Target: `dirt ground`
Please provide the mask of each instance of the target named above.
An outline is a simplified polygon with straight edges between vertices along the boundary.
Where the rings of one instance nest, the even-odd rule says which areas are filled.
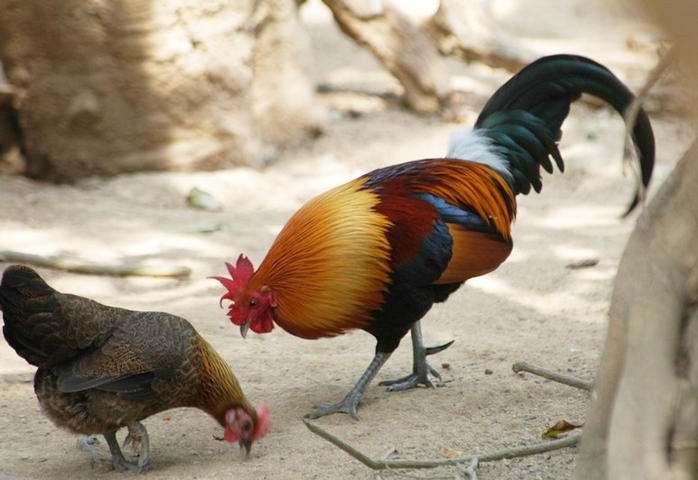
[[[252,403],[269,403],[274,421],[270,432],[245,459],[237,447],[213,439],[223,432],[205,413],[190,409],[172,410],[147,419],[154,469],[147,478],[374,479],[373,472],[306,429],[300,418],[316,404],[338,401],[363,371],[374,352],[374,338],[361,331],[333,339],[309,341],[296,338],[277,328],[269,335],[250,334],[244,341],[218,306],[222,286],[206,277],[224,272],[223,262],[245,252],[257,266],[282,225],[302,203],[324,190],[374,168],[411,159],[444,155],[449,135],[461,125],[408,113],[383,93],[399,93],[399,86],[363,51],[340,35],[323,6],[312,0],[302,11],[315,43],[317,81],[347,91],[321,94],[321,99],[332,111],[326,134],[307,146],[284,154],[277,164],[262,171],[242,168],[218,172],[136,174],[58,186],[37,183],[18,176],[0,175],[0,248],[105,263],[178,264],[193,269],[188,279],[123,278],[83,275],[43,268],[38,269],[54,288],[125,308],[167,311],[188,318],[231,365]],[[422,326],[428,345],[455,340],[455,344],[432,360],[444,376],[441,388],[389,393],[375,383],[368,388],[360,409],[361,423],[341,414],[319,419],[318,423],[371,455],[380,456],[393,447],[400,458],[434,459],[451,452],[474,454],[541,442],[541,433],[558,420],[583,423],[590,394],[524,374],[513,374],[511,364],[523,360],[587,379],[593,379],[604,340],[607,309],[616,267],[637,215],[621,220],[618,216],[632,196],[634,181],[621,168],[623,126],[615,112],[576,106],[565,125],[561,151],[568,167],[564,175],[545,176],[543,194],[520,197],[513,255],[495,272],[474,280],[428,314]],[[546,2],[536,2],[523,16],[514,2],[491,2],[500,25],[539,53],[582,53],[604,62],[637,89],[653,64],[655,32],[623,7],[606,8],[601,0],[561,4],[544,31],[540,25]],[[57,429],[40,413],[32,388],[33,369],[0,340],[0,479],[114,478],[104,440],[98,446],[105,459],[91,468],[87,455],[76,447],[76,436]],[[568,479],[574,469],[576,448],[480,466],[480,479]],[[465,107],[463,124],[471,125],[482,103],[510,74],[449,60],[455,86],[473,93],[474,103]],[[659,151],[653,184],[656,188],[690,140],[681,120],[667,113],[652,116]],[[377,380],[398,377],[412,367],[409,335],[379,374]],[[184,199],[194,186],[209,192],[226,206],[216,214],[188,207]],[[420,478],[454,478],[455,469],[410,472]],[[567,265],[586,259],[599,260],[592,268],[570,269]],[[401,478],[397,472],[387,472],[382,478]],[[196,231],[206,227],[221,227],[210,233]]]

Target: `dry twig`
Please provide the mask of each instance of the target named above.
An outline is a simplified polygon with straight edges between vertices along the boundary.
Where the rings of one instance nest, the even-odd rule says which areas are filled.
[[[469,465],[465,466],[466,465],[460,465],[463,473],[468,476],[469,480],[477,480],[477,469],[479,465],[479,457],[473,457]]]
[[[328,432],[309,420],[303,419],[308,429],[333,444],[373,470],[392,469],[413,469],[434,468],[444,466],[460,465],[466,463],[472,463],[476,457],[479,463],[532,455],[574,446],[578,443],[581,435],[575,434],[563,439],[523,447],[501,450],[486,454],[476,456],[472,455],[462,457],[431,460],[387,459],[373,459],[338,437]]]
[[[42,267],[58,269],[80,273],[102,275],[125,276],[175,277],[188,276],[191,272],[190,268],[176,265],[172,266],[166,265],[162,266],[130,265],[126,264],[122,265],[93,264],[75,260],[59,257],[50,257],[14,251],[5,250],[0,252],[0,262],[13,262],[26,263]]]
[[[593,382],[555,372],[541,367],[529,364],[526,362],[517,362],[512,365],[512,370],[516,373],[524,371],[561,383],[577,388],[590,391],[593,387]]]

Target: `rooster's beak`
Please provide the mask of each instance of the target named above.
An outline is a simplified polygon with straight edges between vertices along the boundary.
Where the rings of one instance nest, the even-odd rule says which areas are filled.
[[[249,327],[249,322],[246,321],[240,325],[240,332],[242,337],[245,338],[247,334]]]

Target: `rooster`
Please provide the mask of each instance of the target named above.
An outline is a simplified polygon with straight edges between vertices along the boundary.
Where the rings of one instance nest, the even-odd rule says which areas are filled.
[[[34,388],[43,412],[58,426],[80,434],[101,434],[106,438],[115,469],[143,471],[150,468],[148,433],[139,421],[158,412],[177,407],[196,407],[209,414],[224,428],[224,438],[231,443],[236,441],[249,452],[251,443],[264,435],[269,425],[269,409],[264,404],[255,410],[248,401],[228,365],[185,319],[162,312],[139,312],[106,306],[82,297],[60,293],[53,289],[32,269],[16,264],[5,269],[0,286],[0,304],[4,319],[3,333],[8,343],[29,363],[38,367],[34,380]],[[129,429],[125,443],[132,443],[138,453],[138,461],[126,461],[116,438],[116,433],[123,425]]]
[[[354,387],[340,403],[319,406],[305,417],[314,418],[337,412],[347,413],[358,420],[357,407],[367,386],[410,329],[413,347],[413,372],[402,378],[380,383],[395,391],[422,385],[430,386],[439,373],[427,363],[427,356],[447,348],[452,342],[434,347],[424,347],[419,321],[436,302],[443,302],[468,279],[494,271],[512,251],[511,225],[516,215],[516,195],[541,190],[540,167],[552,174],[553,162],[563,171],[563,161],[557,145],[570,104],[586,92],[602,99],[622,114],[635,97],[607,68],[587,58],[569,55],[543,57],[527,66],[497,90],[484,107],[473,128],[453,135],[445,158],[417,160],[377,169],[312,199],[296,212],[281,231],[256,272],[247,257],[240,255],[235,265],[226,264],[231,277],[216,277],[227,290],[220,300],[231,300],[227,314],[244,337],[249,329],[259,334],[271,331],[275,323],[292,334],[307,339],[336,336],[352,329],[362,329],[372,334],[377,340],[375,356]],[[640,164],[641,184],[648,186],[654,163],[654,138],[647,114],[641,109],[631,132]],[[637,194],[627,212],[639,202]]]

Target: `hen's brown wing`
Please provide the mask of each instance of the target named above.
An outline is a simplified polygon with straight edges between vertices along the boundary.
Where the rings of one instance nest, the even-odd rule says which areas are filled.
[[[74,392],[93,388],[116,393],[120,396],[133,399],[144,398],[154,395],[152,388],[152,381],[159,378],[170,378],[181,368],[187,364],[188,351],[195,346],[196,336],[194,329],[185,319],[161,312],[128,312],[127,316],[122,317],[101,346],[77,357],[59,371],[58,384],[62,392]]]

